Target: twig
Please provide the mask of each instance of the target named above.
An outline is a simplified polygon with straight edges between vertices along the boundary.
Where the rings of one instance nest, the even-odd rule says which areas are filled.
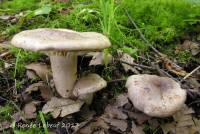
[[[80,124],[80,126],[71,134],[77,134],[77,133],[80,129],[84,127],[90,122],[93,120],[93,117],[88,118],[86,121],[85,121]]]
[[[161,69],[159,71],[163,73],[165,75],[171,78],[177,82],[181,82],[175,78],[171,75],[165,71]]]
[[[162,69],[160,69],[159,65],[157,65],[155,66],[159,74],[162,75],[166,76],[170,78],[171,78],[177,82],[178,82],[180,81],[176,79],[167,72]]]
[[[185,80],[198,70],[200,69],[200,66],[199,66],[196,68],[184,77],[183,80]]]
[[[156,70],[154,68],[140,64],[134,63],[129,63],[125,61],[118,60],[116,61],[120,61],[120,62],[134,67],[135,66],[140,67],[145,69],[154,70]]]
[[[9,100],[5,98],[0,96],[0,100],[6,101],[10,101]]]
[[[140,36],[146,43],[149,47],[151,47],[152,50],[156,53],[161,56],[163,56],[163,54],[161,53],[154,47],[153,46],[146,38],[137,25],[134,21],[132,17],[130,15],[126,9],[125,10],[125,11],[129,19],[136,29],[140,35]]]
[[[1,59],[9,55],[11,53],[8,51],[6,52],[5,52],[1,54],[0,53],[0,57]]]
[[[153,45],[149,42],[141,31],[140,29],[134,21],[132,17],[130,15],[126,9],[124,9],[126,14],[133,25],[136,29],[140,35],[140,36],[144,41],[146,44],[147,45],[159,56],[160,56],[161,59],[166,63],[170,63],[173,67],[178,68],[182,68],[173,62],[168,58],[167,57],[167,56],[158,51],[154,46],[153,48]]]
[[[197,101],[194,101],[188,104],[188,106],[190,106],[196,103],[200,103],[200,100],[195,100]]]

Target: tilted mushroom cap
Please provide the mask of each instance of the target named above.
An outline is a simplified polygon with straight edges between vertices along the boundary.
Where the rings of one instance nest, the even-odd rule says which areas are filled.
[[[184,103],[186,99],[186,91],[182,89],[178,83],[171,79],[166,77],[161,77],[154,75],[149,75],[146,74],[142,75],[133,75],[129,77],[126,83],[126,88],[128,88],[128,95],[133,104],[138,110],[142,111],[148,115],[158,117],[164,117],[172,115],[174,113],[181,108]]]
[[[75,85],[74,88],[73,93],[76,97],[87,94],[93,93],[98,91],[106,87],[107,86],[107,82],[97,74],[90,74],[86,76],[79,79]]]
[[[14,36],[11,42],[14,46],[25,49],[35,51],[47,51],[56,50],[65,51],[63,50],[70,51],[78,51],[97,50],[101,50],[110,46],[110,42],[107,37],[101,34],[94,32],[76,32],[71,30],[63,29],[56,29],[40,28],[42,29],[28,30],[24,31]]]
[[[77,97],[81,100],[83,100],[86,104],[90,105],[92,103],[93,97],[93,93],[94,93],[106,87],[107,86],[107,82],[97,74],[90,74],[86,76],[79,79],[75,85],[73,91],[73,95]]]

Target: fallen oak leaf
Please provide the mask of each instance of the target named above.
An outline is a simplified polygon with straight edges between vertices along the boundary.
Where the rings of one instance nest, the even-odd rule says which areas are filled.
[[[32,94],[31,93],[39,90],[41,93],[42,98],[44,98],[46,100],[50,100],[51,98],[52,96],[53,98],[53,93],[49,86],[44,83],[45,82],[39,81],[41,82],[35,83],[31,85],[27,88],[26,89],[24,92],[28,94]]]
[[[32,101],[32,102],[25,104],[24,108],[23,109],[25,119],[31,119],[36,118],[37,114],[36,113],[36,105],[37,105],[41,102],[37,101]]]
[[[81,119],[82,117],[84,121],[80,123],[77,123],[79,124],[74,126],[76,127],[72,127],[70,128],[74,131],[73,132],[72,134],[76,134],[80,129],[84,127],[92,121],[93,117],[95,114],[95,112],[93,111],[89,111],[89,109],[86,110],[85,108],[85,110],[83,109],[80,114],[81,115]]]
[[[170,123],[162,125],[161,126],[161,127],[164,132],[164,134],[167,134],[169,132],[174,132],[174,134],[193,134],[199,131],[200,125],[200,120],[196,120],[198,119],[192,117],[192,114],[195,112],[190,108],[189,108],[185,105],[182,109],[173,115],[173,117],[175,121],[175,122]]]
[[[18,122],[22,120],[25,120],[22,114],[23,113],[18,112],[16,114],[15,112],[12,116],[12,117],[16,123],[17,122]]]
[[[125,114],[121,111],[121,110],[114,106],[108,105],[107,105],[105,109],[105,114],[103,115],[110,117],[108,118],[122,119],[126,119],[129,117]]]
[[[49,101],[43,106],[42,111],[43,113],[47,113],[51,112],[54,118],[57,118],[58,116],[63,117],[70,114],[80,111],[81,106],[82,108],[83,102],[79,101],[80,100],[75,101],[73,100],[60,98],[52,97],[50,101]]]
[[[122,107],[129,102],[128,100],[128,96],[127,93],[123,93],[125,94],[121,94],[116,97],[116,102],[113,104],[118,107]]]
[[[164,63],[164,64],[166,68],[167,69],[171,72],[179,76],[186,76],[187,74],[187,72],[180,67],[173,63],[169,60],[165,60]]]
[[[11,127],[11,123],[7,121],[4,121],[0,123],[0,131],[3,131]]]
[[[132,125],[131,132],[134,134],[145,134],[143,130],[143,126],[141,125],[142,126],[137,126],[132,120]]]
[[[25,66],[26,69],[35,71],[36,74],[44,81],[48,81],[52,78],[52,74],[49,67],[45,64],[41,63],[32,63],[30,64]]]
[[[126,120],[114,119],[110,118],[106,118],[102,116],[101,118],[107,123],[108,123],[112,126],[116,127],[118,129],[123,132],[127,130],[128,126],[128,124]]]
[[[134,111],[128,111],[127,109],[126,113],[127,112],[129,118],[134,119],[136,119],[136,122],[140,125],[147,121],[151,119],[152,117],[149,116],[141,112],[135,112],[137,111],[132,112]]]
[[[108,134],[104,131],[106,130],[101,129],[99,130],[98,130],[92,133],[95,134]]]
[[[93,66],[100,65],[104,65],[105,64],[104,57],[104,53],[102,52],[94,52],[87,55],[93,55],[93,57],[89,64],[89,66],[95,65]],[[110,54],[108,54],[107,59],[108,57],[107,61],[108,59],[108,63],[112,63],[113,59],[112,55]]]
[[[73,10],[72,6],[71,8],[63,8],[58,11],[63,14],[68,14]]]
[[[30,70],[26,70],[26,75],[28,78],[29,79],[34,80],[39,78],[34,71]]]
[[[106,123],[105,122],[103,119],[99,118],[98,118],[93,121],[89,123],[84,127],[80,129],[79,130],[77,133],[78,134],[92,134],[95,130],[104,129],[102,130],[107,130],[111,127]]]
[[[38,91],[39,89],[39,87],[44,86],[44,82],[37,82],[39,83],[35,83],[26,88],[25,91],[26,93],[30,94],[35,91]]]
[[[192,55],[194,56],[198,54],[199,52],[200,54],[200,45],[198,43],[191,41],[187,40],[186,39],[182,45],[182,47],[184,50],[188,50],[191,51]]]
[[[132,66],[131,65],[134,65],[134,61],[135,59],[131,56],[130,55],[119,50],[117,52],[119,58],[119,62],[120,61],[123,68],[127,73],[129,70],[137,74],[139,74],[138,70],[137,70]],[[129,63],[130,65],[128,65]]]
[[[0,18],[2,20],[10,20],[8,19],[12,16],[8,15],[1,15]]]

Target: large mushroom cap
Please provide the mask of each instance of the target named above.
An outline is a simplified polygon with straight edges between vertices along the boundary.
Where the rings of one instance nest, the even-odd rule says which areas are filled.
[[[184,103],[186,99],[186,91],[182,89],[178,83],[171,79],[166,77],[161,77],[154,75],[149,75],[143,74],[145,75],[133,75],[129,77],[126,83],[126,87],[128,88],[128,95],[133,104],[138,110],[142,111],[148,115],[158,117],[164,117],[172,115],[174,113],[181,108]]]
[[[67,51],[78,51],[97,50],[101,50],[110,46],[110,42],[108,38],[105,36],[99,33],[93,32],[76,32],[71,30],[63,29],[59,29],[39,28],[41,29],[29,30],[21,32],[14,36],[11,42],[14,46],[21,48],[28,49],[26,50],[39,51],[58,50],[62,51],[66,50]]]

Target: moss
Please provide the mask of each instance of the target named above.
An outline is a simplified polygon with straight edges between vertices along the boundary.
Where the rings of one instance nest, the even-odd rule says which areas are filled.
[[[9,1],[11,0],[7,0],[3,1],[0,5],[0,9],[2,10],[6,10],[11,13],[14,13],[26,10],[29,10],[37,8],[38,4],[39,4],[40,0],[15,0]]]
[[[162,52],[169,56],[169,58],[170,58],[176,61],[177,63],[182,64],[186,64],[191,61],[195,61],[195,57],[192,55],[190,51],[184,50],[177,50],[176,52],[176,48],[177,46],[173,44],[168,45],[167,47],[163,47],[161,50]]]

